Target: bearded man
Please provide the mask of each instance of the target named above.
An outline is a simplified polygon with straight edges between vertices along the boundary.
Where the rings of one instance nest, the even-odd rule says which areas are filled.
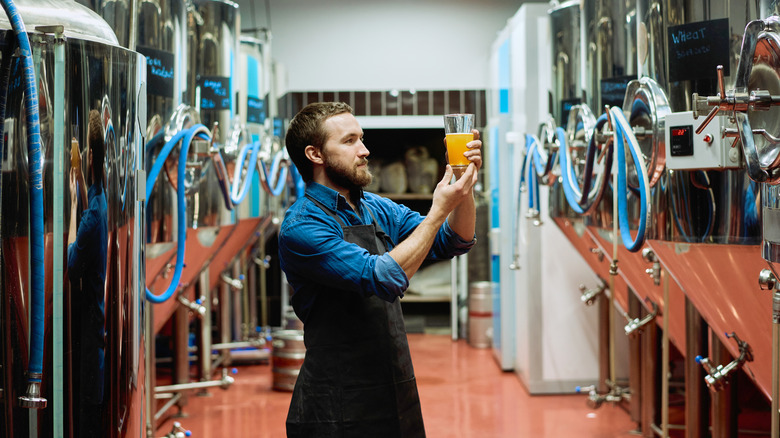
[[[287,210],[279,235],[281,265],[293,290],[290,304],[303,322],[306,353],[293,393],[286,424],[288,437],[425,437],[423,419],[400,304],[411,278],[426,259],[442,260],[466,253],[475,243],[475,206],[472,190],[482,163],[480,134],[476,131],[465,155],[471,163],[453,184],[453,169],[448,165],[434,192],[430,211],[424,216],[390,200],[362,190],[372,179],[367,166],[369,151],[363,141],[363,132],[349,105],[335,102],[307,104],[291,121],[285,140],[289,155],[306,183],[305,195]]]

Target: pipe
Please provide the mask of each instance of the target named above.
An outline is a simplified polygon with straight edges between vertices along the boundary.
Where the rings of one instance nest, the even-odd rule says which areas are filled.
[[[26,408],[41,409],[46,407],[47,401],[40,394],[41,389],[44,341],[45,309],[44,235],[43,206],[43,160],[41,154],[39,107],[35,74],[32,58],[32,51],[22,18],[12,0],[2,0],[2,6],[6,13],[18,40],[24,69],[25,107],[27,114],[27,137],[30,174],[30,257],[31,286],[30,301],[31,314],[30,333],[30,352],[27,372],[28,386],[26,394],[19,397],[19,405]]]
[[[670,313],[669,292],[669,275],[664,272],[663,279],[663,302],[664,308],[663,315],[662,354],[662,364],[661,377],[662,381],[661,396],[661,417],[662,437],[667,438],[669,434],[669,362],[670,350],[669,327]]]

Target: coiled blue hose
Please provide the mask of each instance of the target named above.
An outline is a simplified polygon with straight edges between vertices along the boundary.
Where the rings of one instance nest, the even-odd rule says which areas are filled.
[[[188,151],[193,139],[196,135],[208,141],[210,133],[204,125],[198,124],[189,129],[180,131],[165,144],[153,165],[146,182],[146,199],[149,199],[156,180],[170,152],[180,141],[182,142],[179,157],[177,176],[177,253],[174,274],[168,287],[161,295],[156,295],[146,288],[146,299],[153,303],[163,303],[171,297],[178,287],[183,267],[186,244],[186,221],[185,176]]]
[[[649,183],[646,165],[633,132],[621,108],[617,107],[612,107],[609,112],[612,117],[616,151],[618,163],[618,180],[617,185],[620,233],[624,245],[629,251],[634,252],[638,251],[644,243],[645,232],[650,213],[650,204]],[[636,239],[631,236],[628,215],[627,197],[628,193],[626,156],[625,151],[626,141],[639,178],[640,206],[640,221],[638,226]]]
[[[541,167],[543,170],[544,165],[539,162],[541,158],[538,152],[539,144],[537,140],[532,135],[526,135],[526,146],[527,152],[524,161],[524,179],[528,187],[529,209],[534,210],[540,210],[540,201],[537,175],[534,173]]]
[[[253,178],[255,164],[257,161],[257,157],[260,147],[260,142],[252,142],[254,143],[244,145],[240,151],[234,172],[234,182],[231,188],[230,198],[233,204],[236,205],[240,204],[245,198]],[[247,167],[247,172],[242,185],[240,182],[240,176],[243,168],[244,168],[247,155],[250,148],[252,152],[249,159],[249,164]],[[239,193],[239,185],[242,186]]]
[[[579,214],[585,214],[585,209],[579,203],[583,192],[587,193],[589,186],[581,191],[577,185],[577,178],[572,165],[569,164],[569,157],[566,140],[566,134],[562,127],[557,127],[555,133],[559,143],[559,164],[561,172],[563,189],[566,200],[574,211]]]
[[[266,167],[265,163],[260,160],[257,161],[261,173],[261,177],[268,183],[268,187],[272,196],[279,196],[285,188],[288,171],[288,165],[282,166],[283,151],[279,151],[274,157],[270,171]],[[272,187],[271,184],[276,180],[276,184]]]
[[[41,153],[39,110],[38,99],[31,47],[22,18],[12,0],[2,0],[2,4],[18,40],[24,69],[25,108],[27,115],[27,136],[30,176],[30,253],[31,293],[30,304],[31,312],[30,335],[30,355],[27,374],[29,383],[41,382],[44,342],[45,312],[44,232],[43,209],[43,164]]]

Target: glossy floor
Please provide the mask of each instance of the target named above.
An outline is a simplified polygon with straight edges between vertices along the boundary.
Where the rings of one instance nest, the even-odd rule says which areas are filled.
[[[500,371],[489,350],[472,348],[464,341],[453,342],[447,335],[409,334],[409,342],[417,378],[427,436],[431,438],[577,437],[586,438],[616,438],[635,436],[632,432],[636,427],[624,410],[606,405],[595,411],[587,407],[583,395],[529,396],[515,374]],[[285,436],[284,424],[291,393],[272,391],[272,377],[269,364],[239,367],[235,385],[227,390],[211,390],[209,397],[190,396],[184,410],[188,417],[175,419],[192,432],[193,438],[230,437],[260,437],[276,438]],[[168,419],[156,434],[161,436],[170,431],[173,419]]]

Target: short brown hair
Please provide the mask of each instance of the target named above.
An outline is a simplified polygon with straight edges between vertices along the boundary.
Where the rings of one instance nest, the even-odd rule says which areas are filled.
[[[105,155],[105,136],[102,118],[98,110],[92,109],[89,113],[88,136],[88,143],[92,157],[92,169],[94,178],[100,183],[103,184],[103,170]]]
[[[344,113],[353,113],[353,109],[348,104],[341,102],[317,102],[309,104],[296,114],[290,123],[285,139],[286,147],[289,155],[305,182],[310,182],[313,178],[313,167],[311,161],[305,156],[305,149],[309,144],[320,149],[327,140],[327,133],[323,127],[323,122],[333,116]]]

